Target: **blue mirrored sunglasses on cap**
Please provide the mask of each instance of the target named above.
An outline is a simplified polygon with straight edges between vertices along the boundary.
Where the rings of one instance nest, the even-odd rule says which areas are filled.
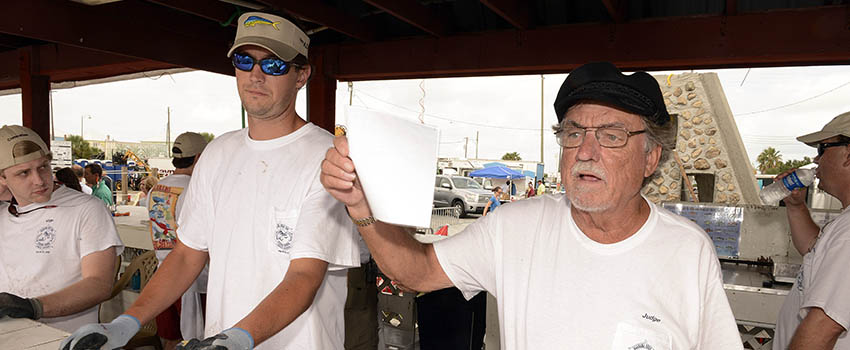
[[[293,63],[288,62],[276,57],[271,57],[259,60],[249,55],[235,51],[231,57],[233,66],[238,69],[244,71],[249,72],[253,69],[255,62],[258,61],[262,72],[268,75],[276,76],[285,75],[289,71],[290,67]]]

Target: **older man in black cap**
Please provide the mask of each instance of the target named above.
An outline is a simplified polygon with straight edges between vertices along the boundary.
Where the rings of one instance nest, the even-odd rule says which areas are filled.
[[[345,204],[383,272],[408,288],[425,292],[455,285],[469,298],[484,289],[494,295],[498,302],[502,347],[509,349],[539,348],[634,349],[742,349],[742,344],[723,288],[719,264],[711,241],[700,227],[649,202],[640,192],[672,150],[676,129],[667,112],[656,80],[643,71],[626,76],[610,63],[591,63],[575,69],[562,85],[554,106],[560,124],[554,127],[557,141],[563,148],[561,177],[567,194],[559,196],[545,196],[508,204],[492,215],[480,219],[456,236],[428,245],[419,244],[400,228],[375,221],[358,182],[345,138],[337,138],[323,165],[322,182],[331,194]]]

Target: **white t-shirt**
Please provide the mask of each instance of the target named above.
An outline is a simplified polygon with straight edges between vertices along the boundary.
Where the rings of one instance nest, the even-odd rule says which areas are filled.
[[[86,181],[80,181],[80,184],[82,192],[85,194],[91,195],[92,193],[92,189],[84,182]]]
[[[61,185],[53,193],[50,200],[44,203],[34,203],[17,209],[19,213],[47,206],[57,206],[37,210],[15,217],[8,212],[8,203],[0,203],[0,257],[0,290],[28,298],[46,295],[59,291],[81,280],[81,261],[85,256],[112,247],[116,247],[116,254],[122,254],[123,244],[118,235],[111,215],[101,200]],[[60,329],[71,332],[86,324],[98,322],[98,305],[74,315],[54,318],[43,318],[39,321]]]
[[[329,262],[329,268],[311,306],[286,328],[255,348],[259,349],[343,349],[343,311],[347,293],[345,268],[359,266],[358,235],[343,206],[326,192],[319,181],[320,167],[327,149],[331,147],[333,136],[311,123],[290,134],[276,139],[263,141],[250,140],[247,129],[230,132],[218,137],[207,146],[195,169],[186,196],[185,206],[192,209],[179,218],[178,237],[189,248],[210,252],[210,268],[207,293],[206,337],[231,327],[251,312],[283,279],[291,259],[314,258]]]
[[[506,349],[742,349],[742,343],[722,285],[720,266],[712,243],[704,231],[690,221],[648,202],[651,212],[646,222],[635,234],[623,241],[612,244],[600,244],[588,238],[573,222],[569,202],[564,195],[547,195],[504,205],[492,215],[481,218],[456,236],[434,243],[437,258],[451,281],[468,299],[484,289],[494,295],[498,304],[502,346]]]
[[[846,330],[839,336],[834,348],[843,350],[850,349],[850,338],[846,331],[850,325],[850,274],[850,217],[850,206],[837,217],[823,227],[812,250],[803,256],[803,263],[796,280],[785,300],[779,315],[772,349],[787,349],[799,325],[808,314],[810,308],[815,307],[820,308],[833,320]]]

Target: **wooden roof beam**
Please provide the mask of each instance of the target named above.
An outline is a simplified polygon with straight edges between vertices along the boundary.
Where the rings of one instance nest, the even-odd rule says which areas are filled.
[[[262,3],[277,9],[282,9],[298,17],[314,23],[320,24],[348,36],[364,42],[371,42],[376,40],[377,36],[376,31],[374,27],[366,24],[358,18],[346,14],[334,7],[324,4],[320,1],[288,0],[258,0]]]
[[[198,0],[147,0],[150,2],[179,11],[213,21],[221,25],[225,23],[233,17],[228,25],[234,27],[239,16],[232,17],[237,13],[237,7],[220,1]]]
[[[4,11],[0,12],[0,32],[18,36],[121,55],[162,62],[170,64],[232,75],[234,70],[225,55],[234,34],[233,28],[222,28],[217,24],[190,15],[177,12],[164,14],[155,5],[144,2],[120,2],[97,6],[87,6],[67,1],[34,0],[23,2],[14,1],[4,4]]]
[[[627,16],[628,0],[602,0],[610,16],[615,23],[622,23],[627,20]]]
[[[531,29],[532,25],[532,21],[531,12],[529,6],[529,2],[522,0],[479,0],[486,6],[513,26],[518,29],[524,30]]]
[[[456,35],[443,39],[427,38],[404,39],[356,45],[340,44],[336,79],[346,81],[519,74],[564,73],[586,63],[596,61],[610,61],[623,70],[657,70],[831,64],[845,64],[850,56],[850,32],[847,28],[847,11],[850,7],[845,5],[791,10],[778,10],[755,13],[743,13],[736,16],[701,16],[627,22],[613,27],[609,24],[589,23],[541,28],[522,32],[519,37],[514,30]],[[657,40],[659,33],[664,33],[666,40]]]
[[[419,1],[413,0],[363,0],[367,3],[390,14],[395,17],[427,33],[436,37],[442,37],[447,35],[450,31],[450,26],[445,20],[431,9],[423,5]]]

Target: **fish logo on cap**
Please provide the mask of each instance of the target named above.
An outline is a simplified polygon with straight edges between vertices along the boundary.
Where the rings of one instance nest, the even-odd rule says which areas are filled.
[[[280,24],[280,21],[274,22],[265,18],[258,16],[250,16],[245,20],[244,25],[247,27],[253,27],[257,25],[257,24],[270,25],[276,30],[279,30],[278,24]]]

